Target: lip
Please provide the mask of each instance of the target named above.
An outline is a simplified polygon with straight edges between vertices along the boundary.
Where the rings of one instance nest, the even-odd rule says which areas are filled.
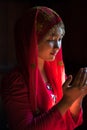
[[[57,52],[51,52],[50,54],[54,56],[56,56]]]

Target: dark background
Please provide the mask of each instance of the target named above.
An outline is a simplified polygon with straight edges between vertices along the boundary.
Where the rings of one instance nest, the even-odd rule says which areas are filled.
[[[28,3],[26,0],[24,1],[19,2],[17,1],[11,1],[5,2],[7,1],[1,1],[0,4],[0,80],[5,73],[15,66],[16,62],[15,52],[14,45],[14,25],[16,21],[22,14],[24,12],[29,8],[35,6],[47,6],[55,10],[62,18],[64,22],[65,26],[66,33],[63,39],[63,56],[65,64],[66,69],[66,73],[67,75],[71,74],[74,76],[79,69],[79,68],[87,66],[87,5],[85,1],[83,0],[39,0],[41,1],[35,0],[28,0]],[[78,130],[86,130],[87,128],[87,96],[86,96],[83,101],[83,113],[84,111],[83,117],[84,121],[82,125],[79,128],[78,126]],[[5,124],[5,114],[4,114],[2,106],[0,105],[0,130],[4,130],[6,129]],[[0,99],[0,104],[1,104],[1,100]]]

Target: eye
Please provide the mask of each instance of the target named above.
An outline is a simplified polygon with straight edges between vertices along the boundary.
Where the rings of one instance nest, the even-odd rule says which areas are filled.
[[[62,41],[62,38],[59,38],[58,40],[59,42]]]
[[[55,40],[50,39],[46,41],[48,42],[46,43],[50,44],[54,44],[55,42]]]
[[[46,41],[51,42],[56,41],[52,39],[49,39]]]
[[[53,47],[55,43],[55,40],[49,39],[48,38],[47,43],[50,47]]]

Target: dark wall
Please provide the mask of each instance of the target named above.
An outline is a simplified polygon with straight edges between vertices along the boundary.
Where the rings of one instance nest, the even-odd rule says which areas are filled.
[[[59,13],[59,14],[62,18],[64,22],[66,31],[66,34],[63,39],[63,55],[67,74],[73,74],[77,72],[80,67],[84,67],[87,66],[87,24],[87,16],[86,12],[87,12],[86,4],[84,1],[80,0],[41,0],[41,2],[34,0],[32,3],[32,0],[28,0],[30,1],[28,2],[24,1],[26,2],[17,2],[12,1],[6,2],[0,2],[0,78],[11,68],[15,65],[16,61],[14,45],[14,25],[16,21],[20,16],[25,11],[29,8],[35,6],[44,5],[42,6],[47,6],[53,9],[57,12]],[[87,106],[87,98],[86,96],[83,103],[84,113],[84,125],[86,125],[87,126],[85,122],[87,121],[87,110],[86,112]]]
[[[87,66],[87,37],[86,39],[87,31],[87,16],[86,11],[87,13],[86,3],[82,3],[84,2],[80,0],[72,1],[74,0],[69,1],[69,0],[64,1],[66,0],[53,0],[53,2],[49,0],[42,0],[41,2],[34,0],[34,2],[31,2],[31,0],[28,2],[1,2],[0,5],[0,14],[1,18],[0,23],[0,72],[9,68],[10,67],[14,66],[14,65],[16,61],[14,46],[14,25],[16,21],[24,11],[33,6],[42,5],[47,6],[53,9],[59,13],[63,20],[65,25],[66,33],[66,34],[63,39],[63,52],[64,60],[66,67],[66,71],[68,74],[76,71],[81,67]]]

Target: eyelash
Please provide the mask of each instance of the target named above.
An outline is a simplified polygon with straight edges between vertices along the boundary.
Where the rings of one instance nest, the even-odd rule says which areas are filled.
[[[49,42],[55,42],[57,40],[46,40]],[[62,39],[61,38],[57,41],[61,41]]]

